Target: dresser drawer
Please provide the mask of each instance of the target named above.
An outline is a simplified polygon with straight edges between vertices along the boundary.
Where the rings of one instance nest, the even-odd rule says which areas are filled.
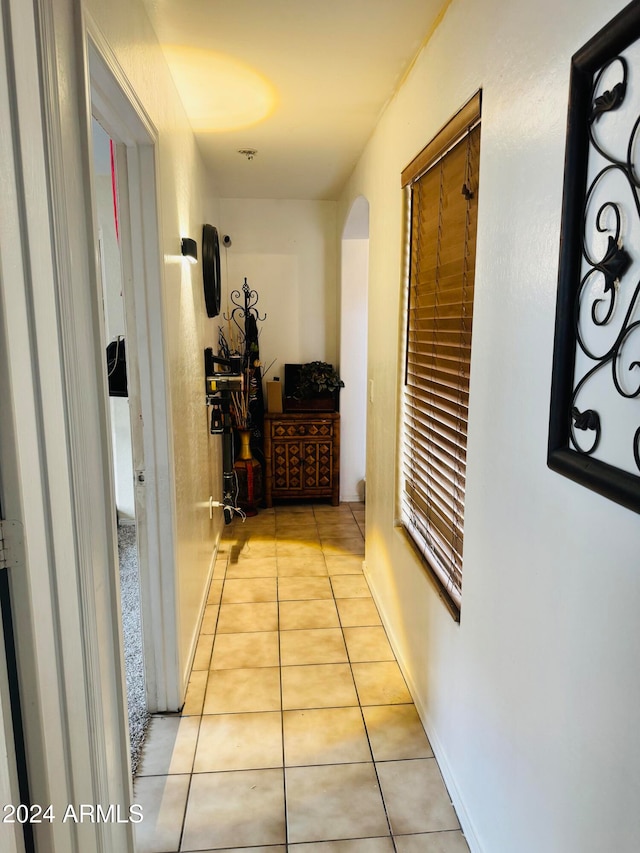
[[[271,422],[271,434],[274,439],[296,438],[300,437],[323,438],[328,438],[333,436],[334,424],[333,420],[318,419],[316,420],[307,420],[303,422],[279,421],[275,420]]]

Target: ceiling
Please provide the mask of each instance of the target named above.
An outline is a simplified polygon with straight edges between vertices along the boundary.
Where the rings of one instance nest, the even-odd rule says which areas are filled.
[[[143,0],[164,51],[219,197],[252,198],[337,199],[378,119],[437,20],[444,0],[223,0]],[[253,160],[238,153],[238,149],[256,149]]]

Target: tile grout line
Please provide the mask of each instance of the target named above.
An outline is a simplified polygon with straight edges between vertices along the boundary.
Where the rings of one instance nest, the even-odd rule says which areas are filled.
[[[393,761],[393,758],[386,759],[376,762],[371,739],[364,714],[364,709],[355,679],[354,668],[354,663],[374,663],[378,662],[375,656],[375,645],[374,652],[369,652],[370,662],[364,655],[365,660],[352,660],[352,655],[349,650],[345,633],[347,627],[352,627],[343,624],[343,619],[340,614],[337,604],[336,591],[334,587],[334,579],[351,576],[363,577],[365,573],[361,572],[353,574],[349,571],[344,575],[337,573],[333,575],[329,575],[329,568],[327,564],[327,555],[324,550],[320,536],[320,531],[318,527],[318,518],[314,511],[315,526],[320,546],[320,551],[326,571],[326,576],[329,581],[329,588],[331,595],[331,600],[338,619],[337,623],[345,650],[346,658],[345,663],[348,663],[357,701],[357,706],[359,709],[361,722],[364,728],[364,733],[367,740],[369,757],[366,761],[357,761],[339,762],[346,765],[372,764],[376,778],[379,793],[385,816],[388,832],[386,837],[390,839],[391,847],[395,853],[398,849],[391,825],[390,818],[382,788],[378,771],[378,763],[383,764],[387,761]],[[284,803],[284,849],[287,850],[289,845],[298,843],[290,840],[289,833],[290,830],[288,816],[287,775],[285,740],[284,713],[283,666],[282,648],[281,644],[283,636],[280,614],[280,596],[281,592],[280,587],[280,567],[277,552],[277,529],[272,532],[264,531],[264,537],[273,536],[276,544],[276,555],[275,559],[276,577],[275,589],[276,607],[276,626],[278,642],[278,661],[280,702],[281,724],[280,728],[282,741],[281,748],[282,771],[283,775],[282,779]],[[209,663],[209,668],[206,672],[207,678],[205,685],[205,689],[199,714],[192,716],[198,716],[199,720],[198,727],[195,739],[195,743],[191,765],[191,772],[188,772],[189,780],[186,792],[185,809],[182,818],[178,847],[175,853],[177,853],[184,842],[184,838],[187,825],[187,808],[188,806],[195,774],[195,766],[197,753],[203,736],[202,727],[209,678],[212,672],[211,667],[213,660],[213,652],[218,634],[221,607],[230,564],[230,559],[228,553],[224,562],[223,574],[218,609],[213,630],[213,635],[211,655]],[[411,698],[408,702],[396,703],[391,703],[393,705],[414,705]],[[299,766],[308,767],[321,767],[327,765],[319,764],[305,764]],[[308,576],[295,574],[291,577],[299,577],[309,579],[316,576]],[[384,707],[389,704],[388,702],[379,701],[374,704]],[[301,601],[312,601],[316,599],[291,599],[292,602]],[[325,661],[316,665],[332,665],[332,661]],[[300,664],[289,664],[292,666],[303,666],[311,664],[298,663]],[[383,633],[388,643],[388,637],[383,624]],[[454,833],[461,831],[458,829],[451,829],[446,831]],[[394,654],[392,659],[397,665],[397,659]],[[369,592],[369,597],[372,601],[372,598],[367,582],[367,588]],[[150,774],[153,776],[163,776],[167,774]],[[310,630],[302,627],[294,630]],[[358,656],[357,646],[353,653]],[[353,510],[350,506],[350,515],[353,515]],[[356,595],[352,597],[355,599],[361,597]],[[406,681],[402,675],[402,679],[406,686]],[[240,578],[237,580],[245,580],[248,578]],[[241,711],[237,711],[234,713],[246,713]],[[334,706],[337,708],[341,708],[345,706]],[[416,833],[401,833],[412,835]],[[239,633],[252,633],[243,631]],[[435,761],[435,756],[430,757]],[[286,533],[282,534],[286,539]],[[361,531],[360,538],[363,538]],[[310,845],[316,842],[309,842]],[[415,760],[420,760],[417,756]],[[218,771],[217,772],[224,773],[224,771]],[[299,842],[306,844],[308,842]],[[258,554],[255,558],[259,558]],[[360,626],[364,628],[368,626]],[[170,853],[174,853],[173,849]],[[324,599],[317,599],[319,601]]]
[[[397,853],[397,848],[396,843],[392,829],[390,818],[380,779],[373,749],[371,742],[362,704],[360,701],[360,697],[358,693],[359,706],[365,733],[371,754],[373,766],[385,814],[385,816],[389,830],[389,834],[394,853]],[[352,675],[355,685],[355,677],[353,674],[352,661],[346,643],[346,636],[344,639],[352,671]],[[362,575],[370,593],[369,585],[363,570]],[[364,540],[364,534],[361,533]],[[343,629],[343,637],[344,635],[344,627]],[[394,661],[395,659],[395,653],[394,655]]]
[[[334,605],[338,613],[339,623],[348,663],[358,703],[358,708],[362,722],[363,728],[368,745],[371,758],[371,762],[376,778],[378,789],[383,807],[391,841],[394,852],[397,850],[391,827],[390,820],[382,790],[376,764],[372,746],[364,715],[363,708],[355,677],[353,670],[353,663],[344,632],[345,628],[337,606],[335,590],[332,576],[330,576],[330,583]],[[353,512],[350,507],[351,513],[353,517]]]
[[[282,659],[280,637],[281,639],[280,616],[280,605],[279,570],[277,546],[277,522],[274,531],[274,537],[276,553],[276,584],[278,648],[279,675],[280,695],[280,702],[282,750],[282,772],[284,823],[285,845],[285,851],[288,850],[289,842],[289,827],[287,803],[287,787],[285,753],[284,714],[284,704],[282,670]]]
[[[363,707],[354,674],[353,669],[353,662],[348,648],[344,631],[345,626],[342,624],[342,620],[339,615],[340,625],[351,674],[358,701],[358,706],[365,735],[369,748],[372,765],[375,775],[385,816],[394,853],[397,853],[397,849],[386,804],[381,785],[372,745],[364,714]],[[333,595],[335,604],[335,592],[331,583]]]
[[[201,732],[211,667],[219,617],[227,570],[229,562],[229,558],[227,553],[221,587],[220,598],[213,633],[213,637],[210,657],[202,703],[199,716],[198,731],[196,738],[186,795],[185,806],[177,849],[175,853],[179,853],[183,843],[186,824],[187,814],[192,785],[195,773],[195,763]],[[211,586],[215,580],[212,577],[210,586],[207,592],[207,602],[209,598]]]
[[[353,671],[353,662],[346,642],[345,629],[337,607],[337,603],[333,580],[333,576],[329,575],[325,552],[321,544],[321,552],[327,575],[331,592],[331,599],[338,617],[338,624],[345,649],[346,656],[354,686],[365,734],[369,747],[369,751],[376,776],[387,823],[392,844],[395,852],[396,846],[392,834],[386,806],[380,784],[372,748],[363,712],[363,708],[357,688]],[[276,595],[277,617],[278,652],[279,679],[281,710],[282,759],[285,811],[285,845],[289,845],[289,831],[287,809],[286,776],[285,741],[284,728],[284,702],[282,672],[283,666],[282,662],[281,645],[282,631],[280,617],[280,608],[279,567],[276,548]],[[213,650],[218,632],[218,622],[220,618],[220,611],[226,578],[226,572],[229,563],[227,558],[218,611],[214,630],[211,655],[213,655]],[[189,792],[194,771],[195,761],[200,734],[200,727],[199,730],[190,777]],[[204,702],[206,698],[206,687],[203,700],[203,707],[200,716],[200,724],[204,715]],[[316,519],[316,527],[318,538],[320,540],[320,533],[318,529]],[[345,762],[351,764],[370,763],[366,762]],[[184,819],[181,838],[184,832]],[[208,677],[212,671],[209,666]],[[273,535],[277,540],[277,531]],[[363,533],[359,531],[361,539]],[[350,507],[352,516],[353,512]]]

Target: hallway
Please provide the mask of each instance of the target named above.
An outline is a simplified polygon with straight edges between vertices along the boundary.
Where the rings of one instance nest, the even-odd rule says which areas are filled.
[[[364,504],[341,504],[338,508],[327,505],[282,506],[228,526],[221,541],[183,714],[153,717],[134,787],[134,801],[144,806],[144,821],[136,827],[139,853],[250,850],[257,853],[464,853],[468,850],[437,765],[387,638],[361,568],[364,552]]]

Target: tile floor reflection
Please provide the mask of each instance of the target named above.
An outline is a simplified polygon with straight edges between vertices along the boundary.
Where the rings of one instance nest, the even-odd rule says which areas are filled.
[[[281,506],[227,527],[221,542],[182,715],[153,717],[134,787],[135,801],[144,807],[144,821],[136,826],[138,853],[377,853],[469,853],[419,717],[391,649],[361,568],[364,552],[364,508],[362,504]]]

